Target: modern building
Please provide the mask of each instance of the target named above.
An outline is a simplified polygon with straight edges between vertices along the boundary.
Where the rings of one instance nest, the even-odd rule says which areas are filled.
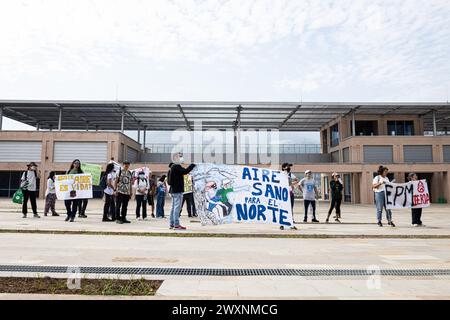
[[[371,181],[379,165],[387,165],[397,182],[405,182],[405,176],[412,171],[429,181],[432,202],[450,201],[450,136],[446,134],[450,124],[450,105],[446,103],[344,103],[286,102],[180,102],[118,101],[24,101],[0,100],[0,114],[13,119],[36,127],[37,131],[2,131],[0,122],[0,196],[12,196],[19,184],[19,176],[29,161],[37,161],[43,178],[52,170],[64,173],[73,159],[78,158],[82,161],[105,165],[111,158],[118,162],[128,159],[133,163],[131,167],[149,166],[155,174],[165,173],[171,157],[172,145],[147,145],[145,132],[155,130],[171,131],[178,129],[193,130],[200,121],[203,129],[232,130],[232,144],[224,146],[223,161],[233,159],[234,163],[264,166],[258,147],[268,154],[279,150],[279,163],[290,162],[294,164],[293,171],[301,173],[307,168],[321,175],[322,194],[325,199],[328,195],[327,187],[332,171],[340,172],[344,180],[345,202],[368,204],[373,203]],[[321,145],[297,145],[267,146],[259,145],[255,148],[242,149],[241,136],[248,130],[258,130],[262,129],[286,131],[320,131]],[[200,158],[205,150],[202,146],[189,146],[189,156]],[[124,130],[137,130],[139,139],[135,141],[124,134]],[[44,179],[40,180],[40,190],[44,189]],[[140,138],[143,131],[143,142]]]

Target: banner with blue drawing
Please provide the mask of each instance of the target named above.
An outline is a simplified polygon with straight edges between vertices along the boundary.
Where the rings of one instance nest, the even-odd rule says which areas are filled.
[[[277,170],[244,166],[202,163],[197,165],[191,172],[196,210],[202,225],[216,225],[233,222],[264,223],[279,225],[288,227],[293,225],[288,178],[286,174]]]

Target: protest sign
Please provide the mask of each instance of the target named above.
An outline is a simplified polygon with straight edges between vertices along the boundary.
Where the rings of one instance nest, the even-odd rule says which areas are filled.
[[[193,191],[192,179],[190,175],[188,174],[186,175],[184,175],[184,193],[192,193]]]
[[[91,174],[68,174],[64,175],[55,175],[55,185],[56,195],[58,200],[88,199],[93,198],[92,182],[92,178]]]
[[[430,206],[430,197],[426,180],[420,180],[416,181],[411,181],[407,183],[386,183],[385,188],[386,198],[385,196],[386,206],[388,209],[407,208],[422,208]]]
[[[82,162],[81,164],[81,168],[83,172],[87,174],[91,174],[92,178],[92,184],[96,186],[98,186],[100,183],[101,174],[102,170],[102,166],[101,165],[85,163]]]
[[[293,226],[293,221],[290,201],[288,176],[280,171],[254,167],[230,165],[203,164],[198,164],[191,172],[193,181],[194,199],[197,213],[203,225],[214,225],[235,222],[253,222],[273,224],[285,226]]]

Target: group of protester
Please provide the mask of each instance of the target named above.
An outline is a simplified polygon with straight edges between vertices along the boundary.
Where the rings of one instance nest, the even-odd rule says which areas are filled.
[[[131,170],[129,161],[125,161],[118,171],[114,163],[109,163],[100,184],[103,188],[104,197],[103,222],[110,222],[114,221],[119,224],[130,223],[127,219],[128,204],[134,192],[136,203],[136,220],[147,220],[147,204],[151,207],[151,218],[165,218],[164,206],[167,193],[171,194],[172,204],[170,214],[169,225],[171,229],[183,230],[187,228],[180,225],[179,219],[184,203],[187,203],[188,217],[197,216],[192,190],[185,193],[184,176],[189,174],[196,164],[192,164],[185,168],[182,154],[178,153],[173,158],[174,162],[169,164],[169,169],[167,175],[163,175],[156,181],[156,176],[147,177],[145,171],[139,171],[135,177]],[[291,171],[292,164],[285,162],[282,166],[282,172],[288,175],[292,213],[294,206],[294,192],[296,188],[303,194],[304,210],[304,223],[308,223],[308,213],[310,206],[312,210],[312,223],[319,223],[316,217],[316,201],[319,196],[317,184],[310,169],[306,170],[304,179],[299,180]],[[372,186],[375,196],[377,224],[382,228],[382,211],[385,210],[388,225],[395,227],[392,217],[392,211],[386,208],[385,201],[385,185],[390,182],[388,176],[388,167],[380,166],[376,175],[372,182]],[[23,218],[27,218],[27,204],[30,200],[34,218],[40,218],[37,212],[36,198],[37,182],[38,175],[36,162],[30,162],[26,171],[22,173],[20,186],[23,191],[23,201],[22,208]],[[344,188],[342,180],[338,173],[333,173],[329,184],[330,204],[326,221],[327,224],[334,209],[335,211],[334,220],[340,224],[341,214],[342,193]],[[77,213],[79,218],[87,218],[86,211],[89,199],[72,199],[64,201],[67,215],[65,221],[73,222]],[[55,185],[55,172],[50,172],[47,182],[44,213],[46,217],[51,210],[52,216],[59,216],[55,209],[56,196]],[[424,226],[421,220],[422,208],[412,208],[412,225],[417,226]],[[79,174],[83,173],[80,160],[75,159],[65,174]],[[408,180],[413,181],[418,180],[417,174],[411,172],[408,176]],[[294,224],[290,229],[297,229]],[[155,213],[155,197],[156,199],[156,217]]]

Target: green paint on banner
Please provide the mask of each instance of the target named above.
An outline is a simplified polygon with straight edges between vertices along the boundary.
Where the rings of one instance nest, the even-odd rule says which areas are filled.
[[[102,166],[100,165],[85,163],[81,163],[81,169],[82,169],[84,173],[90,173],[92,177],[92,184],[96,186],[98,186],[100,183],[101,174],[102,170]]]

